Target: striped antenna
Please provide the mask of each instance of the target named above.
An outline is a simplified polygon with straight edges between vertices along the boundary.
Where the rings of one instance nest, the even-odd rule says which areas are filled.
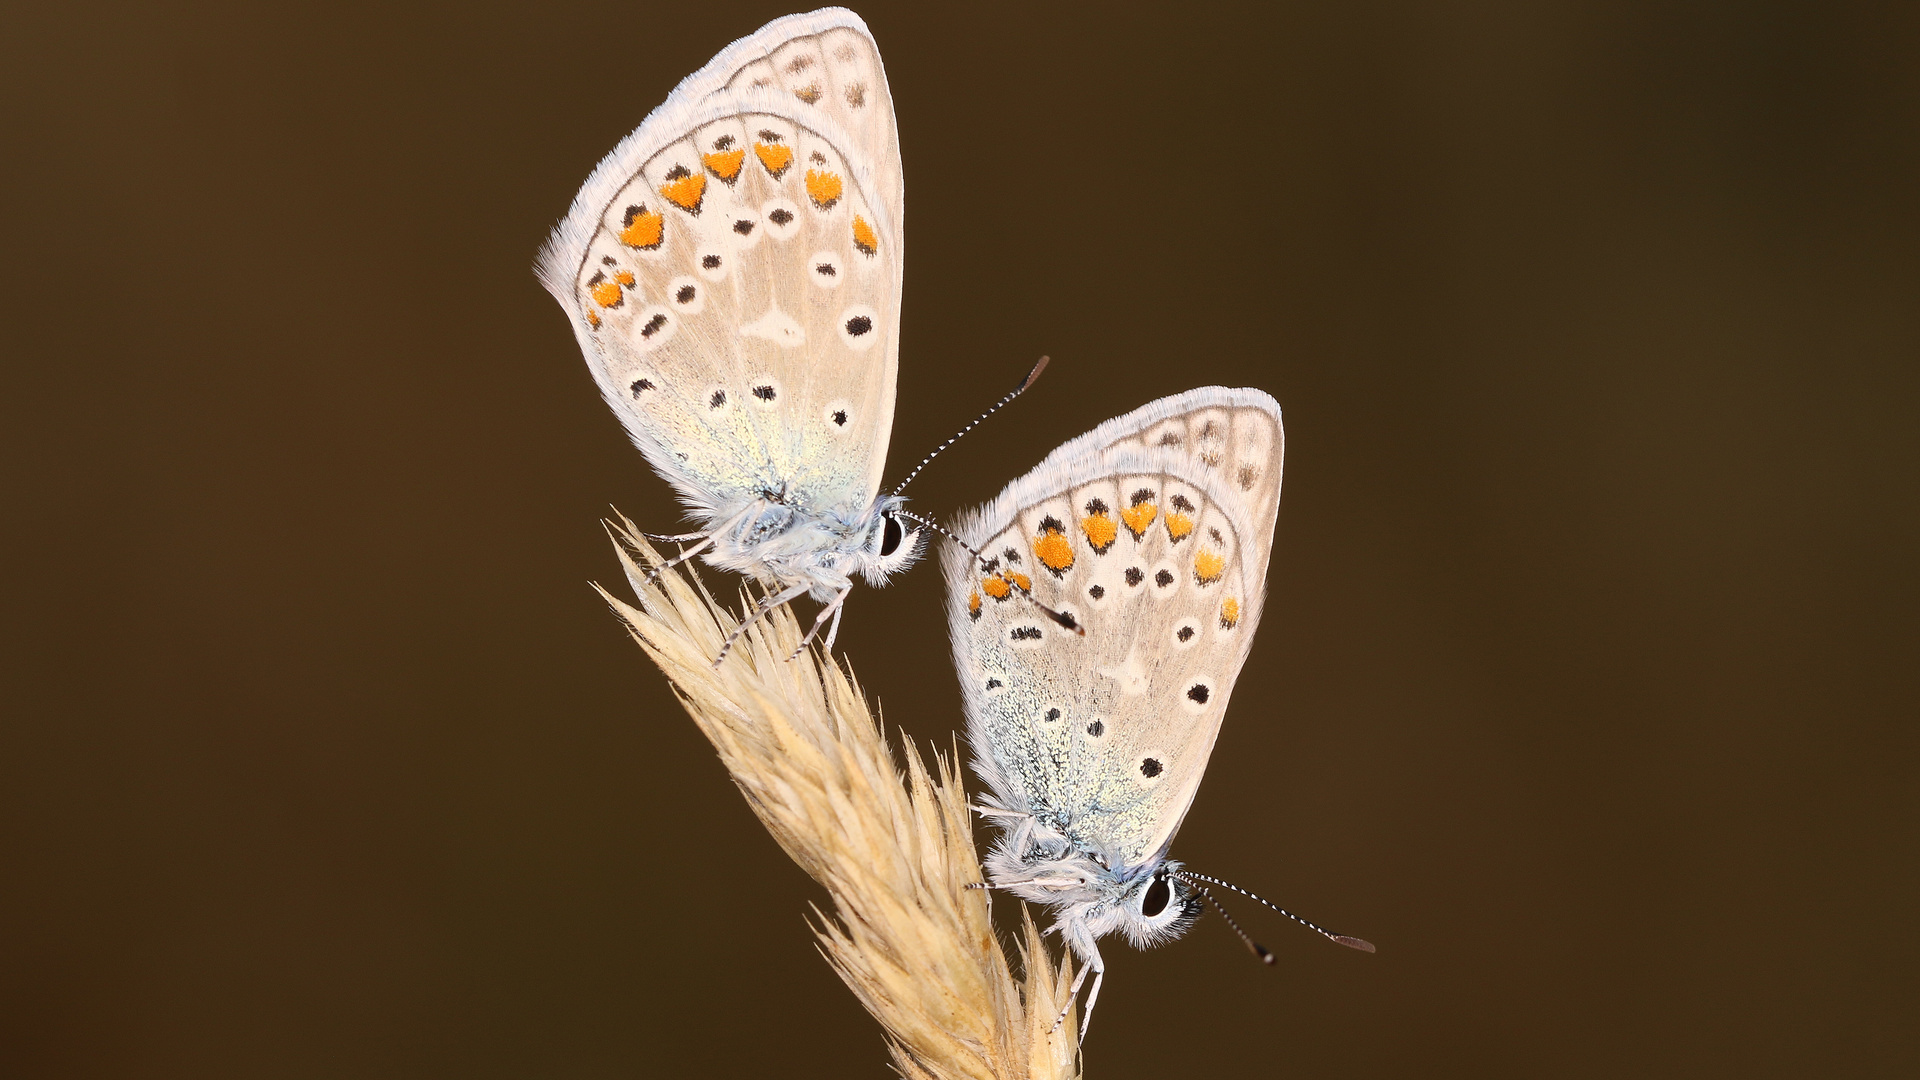
[[[988,559],[976,548],[962,540],[950,530],[920,515],[900,509],[890,511],[894,516],[905,518],[945,536],[975,557],[984,573]],[[1072,616],[1049,607],[1031,595],[1031,591],[1013,586],[1021,595],[1062,627],[1084,637],[1086,631]]]
[[[926,456],[889,494],[896,496],[938,455],[968,433],[977,425],[1022,394],[1035,383],[1049,362],[1049,356],[1041,356],[1022,383]]]
[[[1367,953],[1373,953],[1377,951],[1374,945],[1360,938],[1334,933],[1284,909],[1240,887],[1216,878],[1183,870],[1174,871],[1174,875],[1207,891],[1197,883],[1205,882],[1229,889],[1275,911],[1337,943]]]
[[[1189,881],[1214,908],[1255,956],[1271,967],[1277,961],[1272,953],[1246,933],[1226,910],[1209,889],[1199,883]]]

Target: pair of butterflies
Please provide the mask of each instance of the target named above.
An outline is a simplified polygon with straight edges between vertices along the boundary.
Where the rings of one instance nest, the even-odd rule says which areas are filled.
[[[748,622],[806,593],[823,603],[808,639],[825,627],[828,651],[855,574],[878,586],[917,557],[932,524],[907,512],[899,488],[879,494],[894,405],[902,264],[903,179],[893,107],[879,53],[863,21],[842,8],[782,18],[730,46],[688,79],[595,169],[539,258],[539,276],[567,312],[598,387],[648,461],[674,486],[701,528],[673,538],[714,566],[751,575],[771,586]],[[1209,387],[1161,399],[1068,443],[956,526],[945,560],[953,645],[979,774],[992,791],[984,810],[1002,830],[986,863],[992,885],[1053,908],[1056,928],[1096,978],[1084,1014],[1090,1018],[1104,966],[1095,940],[1117,930],[1141,946],[1177,937],[1200,915],[1207,881],[1166,856],[1197,789],[1260,615],[1280,489],[1283,441],[1279,406],[1262,391]]]

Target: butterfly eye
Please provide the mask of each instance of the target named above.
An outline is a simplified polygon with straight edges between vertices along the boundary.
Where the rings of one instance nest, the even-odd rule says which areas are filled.
[[[883,515],[884,524],[879,555],[883,557],[891,556],[899,547],[903,539],[904,531],[899,522],[891,515]]]
[[[1156,875],[1144,893],[1141,904],[1141,914],[1147,918],[1154,918],[1165,910],[1171,898],[1171,888],[1166,877],[1162,875]]]

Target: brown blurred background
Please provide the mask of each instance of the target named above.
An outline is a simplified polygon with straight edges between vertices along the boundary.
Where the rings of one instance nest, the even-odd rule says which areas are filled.
[[[1162,6],[866,5],[898,103],[909,188],[907,293],[893,475],[1011,385],[1041,351],[1056,362],[1032,394],[928,470],[913,495],[941,514],[987,498],[1059,442],[1146,400],[1208,382],[1264,387],[1284,404],[1290,452],[1268,614],[1177,855],[1381,946],[1360,957],[1240,905],[1280,966],[1255,965],[1215,918],[1149,954],[1117,946],[1086,1059],[1092,1078],[1262,1074],[1317,1077],[1910,1076],[1920,1070],[1915,697],[1916,406],[1920,406],[1920,18],[1911,4],[1649,3]],[[686,74],[787,6],[493,3],[13,7],[0,51],[6,154],[5,739],[0,748],[0,1074],[27,1077],[888,1077],[879,1033],[815,953],[802,914],[821,895],[764,836],[655,672],[587,588],[619,577],[598,520],[611,505],[664,530],[678,513],[596,396],[565,320],[529,271],[535,249],[596,161]],[[893,725],[944,746],[960,721],[934,571],[856,595],[840,642]]]

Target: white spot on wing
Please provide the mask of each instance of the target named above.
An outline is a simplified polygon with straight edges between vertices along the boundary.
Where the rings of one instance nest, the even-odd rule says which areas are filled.
[[[770,306],[768,311],[755,321],[741,326],[739,331],[742,336],[758,338],[770,341],[784,348],[796,348],[805,342],[804,330],[793,318],[780,311],[777,306]]]
[[[1137,696],[1145,693],[1148,688],[1148,677],[1146,665],[1140,660],[1136,646],[1121,665],[1113,666],[1103,666],[1095,669],[1097,675],[1115,680],[1121,692],[1129,696]]]

